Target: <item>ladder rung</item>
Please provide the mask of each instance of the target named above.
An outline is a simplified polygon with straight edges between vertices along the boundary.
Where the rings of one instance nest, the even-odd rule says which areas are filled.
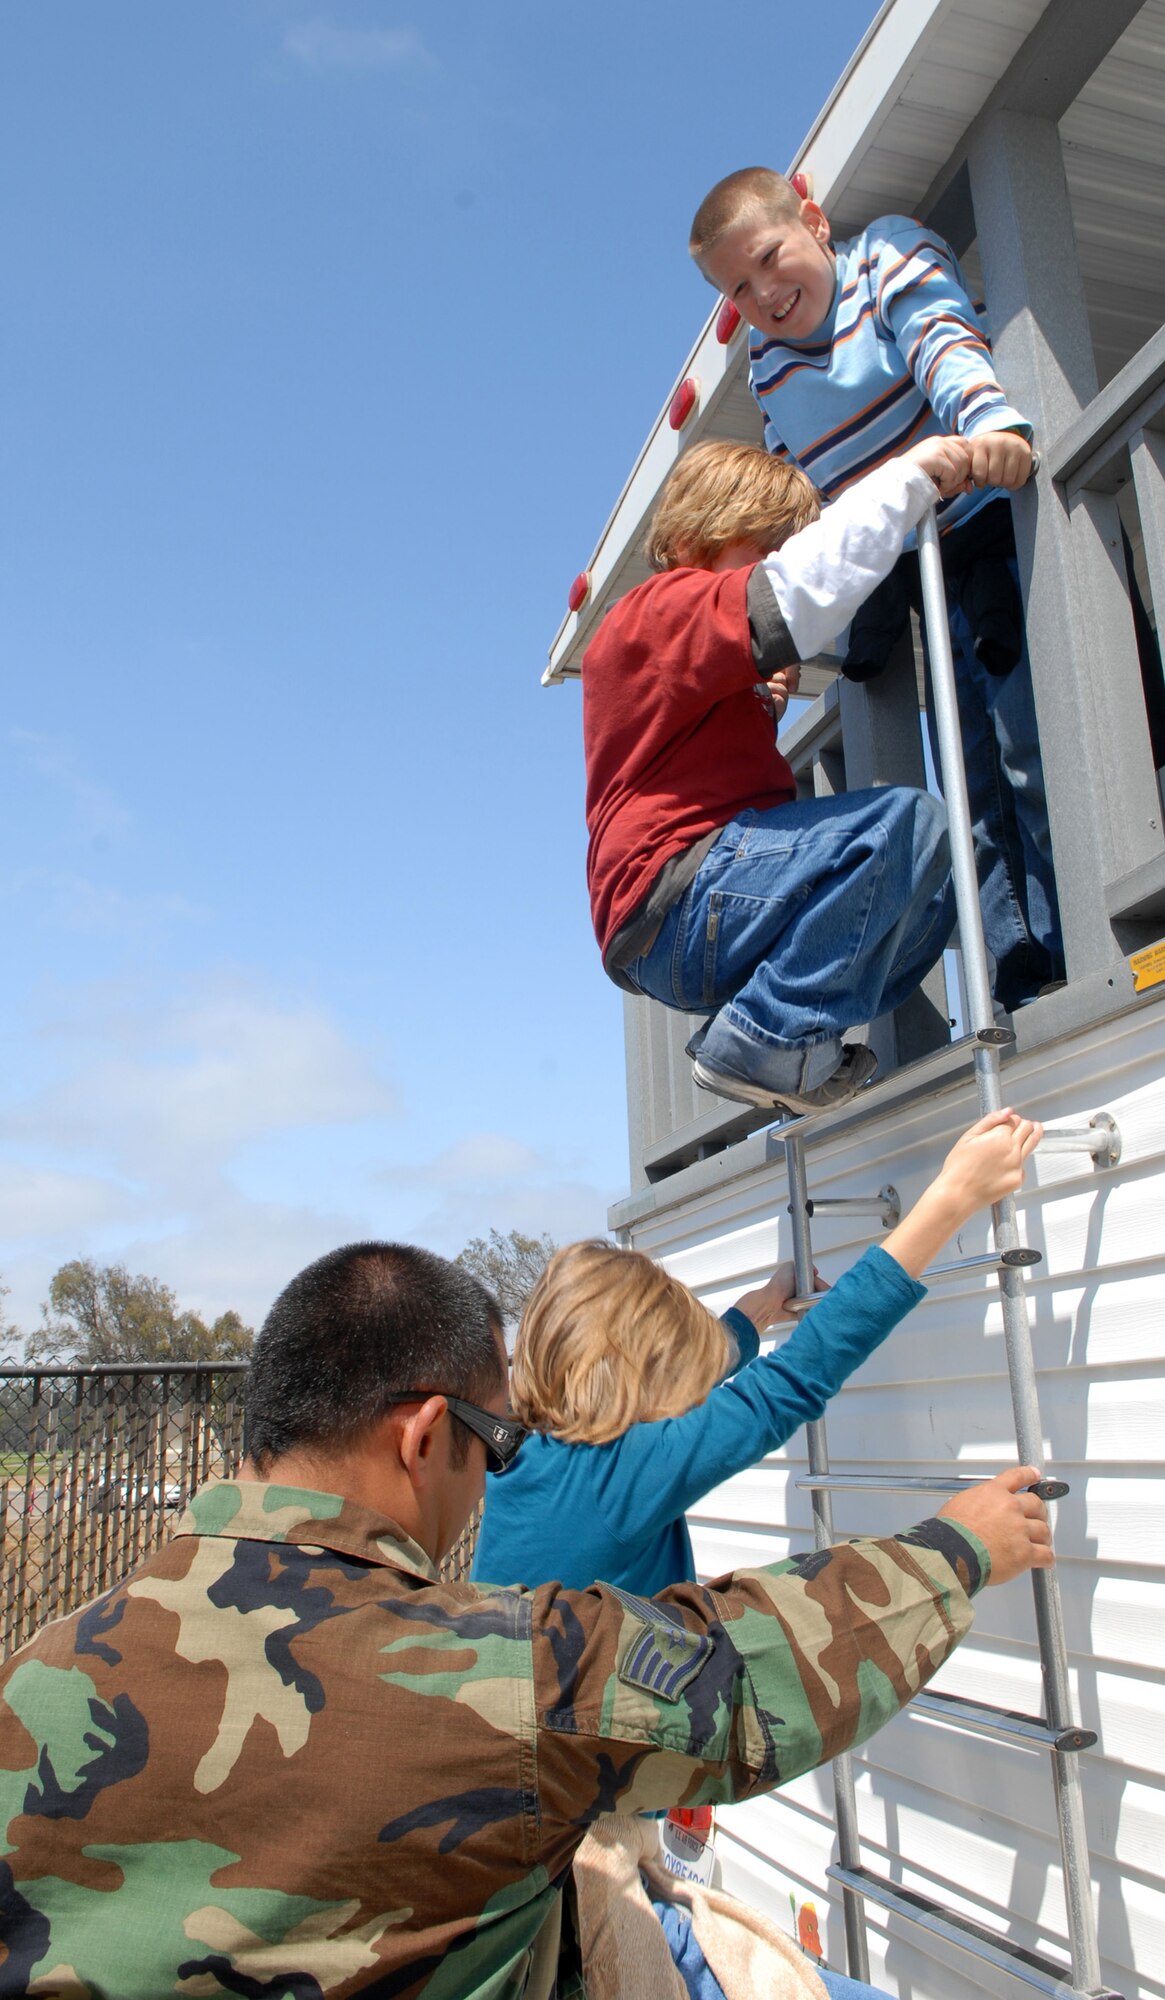
[[[963,1271],[994,1268],[1029,1268],[1042,1262],[1042,1252],[1027,1246],[1018,1246],[1001,1251],[995,1250],[970,1256],[930,1267],[922,1273],[922,1282]]]
[[[1036,1990],[1061,2000],[1122,2000],[1122,1996],[1107,1986],[1085,1990],[1073,1985],[1070,1968],[1063,1962],[1018,1944],[985,1925],[918,1892],[901,1887],[863,1867],[848,1868],[830,1864],[826,1872],[832,1880],[991,1965],[1016,1977]]]
[[[938,1278],[965,1271],[1029,1268],[1042,1262],[1042,1253],[1025,1245],[1005,1250],[986,1252],[928,1268],[922,1275],[922,1282],[929,1283]],[[785,1301],[785,1311],[795,1314],[803,1314],[820,1301],[824,1294],[816,1293],[809,1295],[796,1294]],[[826,1202],[817,1202],[816,1207],[826,1206]],[[808,1204],[811,1213],[814,1204]]]
[[[1016,1039],[1011,1030],[995,1027],[967,1034],[882,1077],[876,1077],[843,1104],[772,1124],[766,1132],[766,1148],[771,1158],[791,1139],[814,1137],[859,1123],[911,1101],[970,1065],[978,1047],[1009,1049]],[[660,1148],[645,1156],[645,1171],[656,1164]]]
[[[1121,1134],[1116,1121],[1109,1112],[1099,1112],[1086,1125],[1045,1128],[1038,1148],[1046,1154],[1084,1152],[1090,1154],[1096,1168],[1110,1168],[1119,1164],[1122,1149]]]
[[[989,1703],[973,1702],[953,1694],[928,1690],[914,1697],[910,1705],[912,1712],[922,1712],[977,1732],[1011,1740],[1028,1741],[1066,1752],[1077,1751],[1093,1747],[1097,1740],[1097,1733],[1074,1724],[1058,1728],[1047,1723],[1043,1718],[1033,1717]]]
[[[873,1197],[819,1197],[809,1199],[805,1205],[807,1214],[812,1218],[817,1212],[827,1210],[838,1215],[852,1215],[873,1214],[879,1216],[883,1227],[889,1229],[896,1226],[901,1216],[901,1204],[897,1190],[891,1185],[886,1185]]]
[[[981,1485],[990,1475],[920,1475],[864,1473],[863,1474],[829,1473],[800,1476],[794,1481],[795,1487],[812,1490],[835,1490],[912,1492],[956,1494]],[[1070,1492],[1067,1481],[1045,1477],[1034,1483],[1030,1490],[1045,1501],[1062,1499]]]

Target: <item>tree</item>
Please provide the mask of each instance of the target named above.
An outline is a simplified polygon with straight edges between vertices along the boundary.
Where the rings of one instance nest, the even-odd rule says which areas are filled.
[[[27,1349],[29,1360],[86,1362],[94,1365],[122,1362],[209,1362],[246,1359],[255,1335],[235,1311],[225,1312],[209,1326],[193,1311],[179,1309],[175,1293],[161,1281],[141,1274],[132,1277],[123,1265],[97,1266],[92,1259],[77,1259],[61,1267],[50,1282],[49,1299],[42,1307],[42,1326],[28,1338]]]
[[[516,1323],[534,1285],[557,1246],[547,1232],[538,1238],[527,1236],[515,1229],[506,1236],[491,1228],[488,1239],[480,1237],[471,1240],[454,1260],[476,1277],[496,1296],[506,1325]]]
[[[18,1365],[20,1347],[24,1344],[22,1329],[14,1323],[5,1322],[2,1317],[4,1302],[10,1294],[10,1287],[0,1279],[0,1366]]]

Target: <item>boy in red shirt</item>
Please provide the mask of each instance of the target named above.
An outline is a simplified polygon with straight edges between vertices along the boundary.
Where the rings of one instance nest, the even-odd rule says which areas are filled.
[[[892,566],[924,509],[969,486],[971,450],[962,439],[936,436],[881,467],[820,514],[819,498],[803,472],[755,447],[716,443],[692,449],[673,468],[652,524],[647,551],[659,574],[626,595],[604,620],[583,661],[591,911],[606,970],[619,986],[710,1017],[688,1045],[697,1084],[728,1098],[793,1115],[843,1102],[874,1074],[875,1059],[865,1047],[842,1044],[843,1032],[901,1004],[941,954],[954,922],[944,807],[929,793],[899,786],[799,801],[791,768],[776,746],[775,727],[798,683],[798,663],[828,643]]]

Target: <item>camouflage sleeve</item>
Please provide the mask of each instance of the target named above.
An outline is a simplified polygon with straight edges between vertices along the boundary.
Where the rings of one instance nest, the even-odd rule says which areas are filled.
[[[935,1518],[893,1539],[861,1540],[699,1586],[685,1583],[647,1601],[603,1584],[575,1593],[550,1584],[536,1592],[533,1624],[540,1795],[548,1841],[563,1825],[585,1823],[598,1814],[735,1800],[779,1785],[869,1738],[928,1681],[972,1624],[971,1598],[987,1579],[990,1559],[981,1542],[951,1521]]]

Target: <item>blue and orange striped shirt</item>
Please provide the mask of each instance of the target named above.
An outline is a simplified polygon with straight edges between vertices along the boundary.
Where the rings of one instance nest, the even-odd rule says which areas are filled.
[[[1030,439],[1032,426],[1009,404],[997,380],[980,310],[972,303],[955,256],[943,238],[912,218],[893,215],[879,218],[861,234],[836,246],[837,280],[831,312],[810,338],[788,342],[753,331],[750,340],[750,386],[765,420],[765,448],[797,463],[830,501],[870,471],[927,435],[1013,430]],[[997,493],[988,489],[940,503],[939,516],[943,528],[968,517]]]

